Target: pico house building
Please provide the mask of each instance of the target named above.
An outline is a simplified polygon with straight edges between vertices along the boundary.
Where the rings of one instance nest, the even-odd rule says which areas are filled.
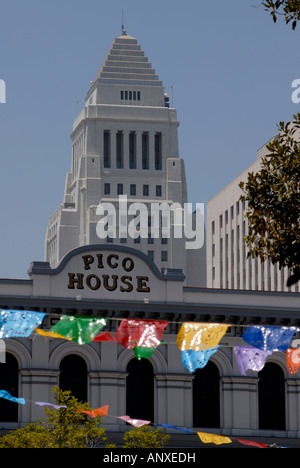
[[[187,203],[184,164],[178,153],[176,110],[170,107],[161,82],[135,39],[123,33],[114,42],[88,93],[85,107],[76,119],[71,137],[73,147],[71,170],[67,175],[63,203],[50,218],[46,236],[45,261],[33,261],[29,268],[27,280],[0,279],[0,337],[5,344],[5,362],[0,363],[0,389],[23,401],[23,405],[0,397],[0,430],[20,427],[45,415],[41,403],[54,404],[52,390],[55,385],[70,390],[82,401],[88,401],[92,408],[109,407],[103,422],[108,431],[121,433],[129,428],[122,418],[126,416],[150,422],[155,425],[169,425],[194,433],[201,431],[233,436],[298,438],[300,433],[299,409],[300,405],[297,340],[300,318],[298,293],[206,288],[205,242],[199,249],[186,248],[187,237],[175,237],[176,217],[171,217],[171,236],[163,236],[163,224],[157,237],[152,236],[151,223],[145,236],[114,237],[109,218],[104,221],[108,234],[105,239],[98,238],[97,227],[100,219],[99,206],[109,203],[116,208],[119,229],[123,226],[118,197],[126,194],[130,203],[156,203],[158,199],[168,205],[177,203],[179,207]],[[14,312],[21,311],[22,320],[41,318],[31,328],[18,319],[14,320]]]

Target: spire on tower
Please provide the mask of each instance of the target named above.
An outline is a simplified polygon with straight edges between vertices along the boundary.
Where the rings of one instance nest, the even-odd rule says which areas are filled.
[[[122,35],[127,35],[127,32],[124,27],[124,13],[122,9]]]

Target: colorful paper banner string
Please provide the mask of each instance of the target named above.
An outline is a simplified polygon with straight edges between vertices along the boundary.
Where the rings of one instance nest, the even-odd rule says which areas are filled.
[[[138,347],[155,348],[160,344],[163,333],[165,328],[169,322],[156,320],[128,319],[124,319],[119,326],[115,336],[116,341],[126,348],[131,349]]]
[[[274,327],[254,326],[250,326],[244,333],[242,337],[245,342],[256,348],[263,350],[277,350],[286,351],[290,344],[291,339],[298,329],[295,327]]]
[[[298,348],[290,348],[286,350],[286,356],[287,370],[289,374],[296,374],[298,371],[300,367],[300,349]]]
[[[232,439],[228,437],[215,434],[201,432],[197,432],[198,436],[203,443],[212,443],[218,445],[232,443]],[[106,405],[92,411],[80,409],[76,409],[76,411],[86,414],[93,418],[100,416],[107,416],[109,405]],[[114,416],[115,418],[123,420],[128,423],[137,428],[146,425],[151,424],[151,421],[131,418],[131,417],[127,415],[125,416]],[[4,390],[0,390],[0,398],[4,398],[13,402],[24,405],[26,402],[24,398],[18,398],[14,397],[8,392]],[[235,440],[244,445],[253,446],[259,448],[267,448],[267,445],[263,443],[236,438]],[[186,433],[193,433],[192,430],[168,424],[157,424],[156,427],[167,428],[185,432]],[[42,406],[52,406],[55,410],[68,407],[64,405],[58,405],[47,402],[43,402],[35,401],[34,404]],[[287,448],[289,447],[277,446],[277,444],[271,444],[270,447],[276,446],[276,448]]]
[[[125,421],[133,426],[138,428],[151,423],[151,421],[130,418],[130,416],[126,416],[128,415],[124,416],[118,416],[117,418]]]
[[[0,390],[0,398],[6,399],[13,402],[20,404],[25,405],[26,402],[24,398],[20,398],[14,397],[8,392],[4,390]]]
[[[229,438],[224,436],[211,434],[208,433],[198,432],[197,433],[200,439],[203,443],[212,443],[217,445],[226,444],[232,443],[232,440]]]
[[[267,356],[272,354],[272,351],[268,351],[262,350],[256,348],[246,347],[238,346],[240,347],[234,347],[234,352],[238,367],[241,374],[245,376],[247,375],[246,372],[248,370],[258,371],[262,370],[265,364]]]
[[[46,313],[35,312],[29,311],[5,310],[0,310],[0,338],[24,337],[28,337],[34,330],[37,327],[41,324],[46,314]]]
[[[219,348],[219,346],[216,347],[212,349],[207,349],[200,351],[189,350],[185,351],[181,351],[182,359],[182,364],[185,369],[192,373],[198,368],[204,368],[207,364],[211,356],[215,353],[216,353]]]
[[[106,325],[108,319],[100,318],[81,317],[69,316],[63,315],[58,323],[51,327],[50,332],[53,332],[68,339],[70,339],[81,345],[91,342],[99,333],[102,328]]]
[[[221,339],[227,331],[227,330],[230,325],[224,324],[212,324],[202,323],[186,322],[182,324],[182,325],[177,336],[176,344],[181,351],[191,350],[198,351],[202,350],[215,348],[219,343]]]
[[[108,410],[109,405],[105,405],[105,406],[99,408],[92,411],[85,410],[79,409],[76,410],[76,411],[84,413],[90,416],[90,417],[95,418],[98,416],[107,416]]]

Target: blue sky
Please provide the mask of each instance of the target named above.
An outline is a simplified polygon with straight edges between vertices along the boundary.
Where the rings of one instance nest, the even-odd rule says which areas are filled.
[[[257,150],[276,133],[278,121],[290,121],[300,107],[291,101],[292,81],[300,78],[299,49],[300,26],[295,31],[281,22],[275,25],[267,12],[259,6],[260,0],[84,0],[0,0],[0,79],[5,81],[7,89],[7,102],[0,105],[0,158],[1,163],[0,206],[1,219],[0,238],[0,278],[27,278],[27,270],[31,261],[44,260],[44,238],[49,217],[62,201],[66,174],[71,164],[71,146],[70,135],[78,101],[80,110],[84,104],[85,95],[115,37],[120,36],[123,10],[126,31],[137,39],[156,70],[168,93],[173,84],[174,101],[180,123],[179,136],[180,155],[185,161],[188,186],[189,201],[205,203],[255,160]]]

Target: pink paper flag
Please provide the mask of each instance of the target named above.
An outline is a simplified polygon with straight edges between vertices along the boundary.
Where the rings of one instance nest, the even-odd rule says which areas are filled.
[[[123,420],[132,425],[135,427],[140,427],[144,425],[150,424],[152,422],[150,421],[137,419],[133,419],[128,416],[120,416],[118,418]]]

